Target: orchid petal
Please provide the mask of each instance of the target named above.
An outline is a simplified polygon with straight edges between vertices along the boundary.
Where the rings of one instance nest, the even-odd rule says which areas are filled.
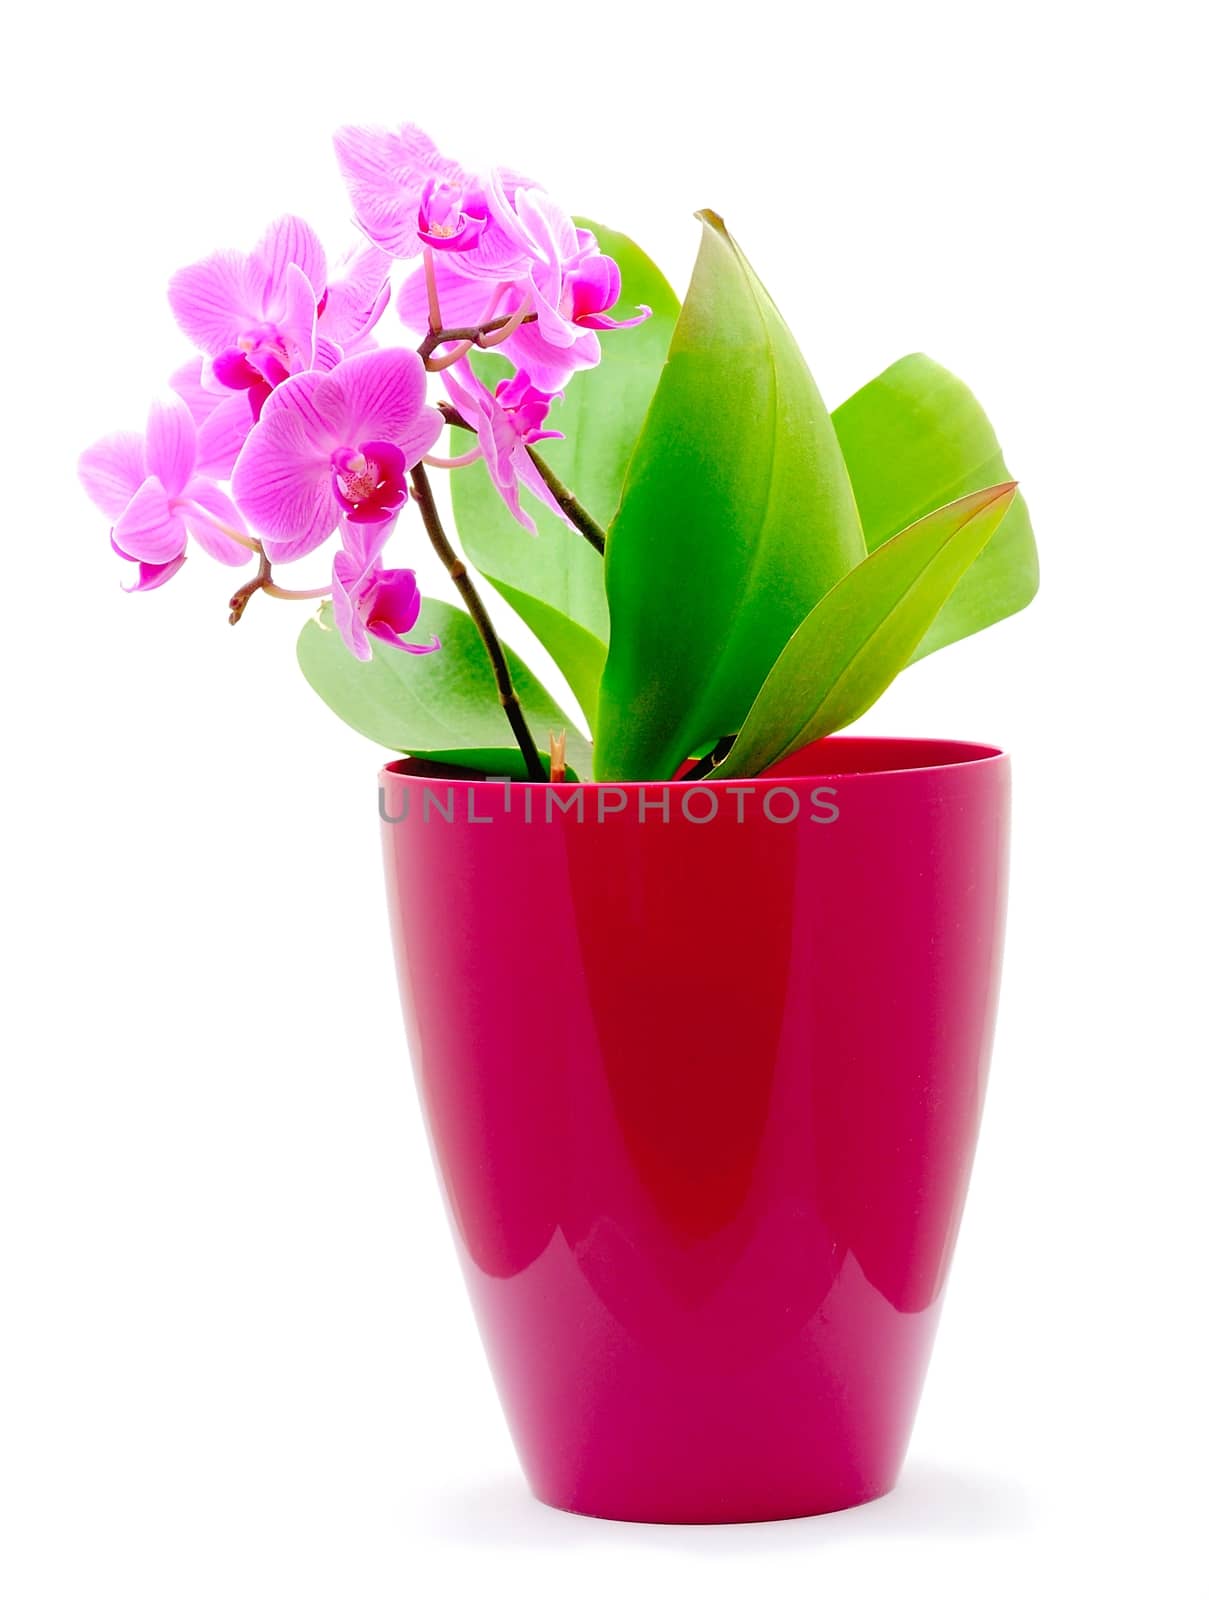
[[[217,407],[230,399],[230,391],[217,383],[207,384],[205,380],[205,370],[208,364],[200,356],[178,368],[169,379],[169,387],[184,400],[196,425],[200,428]]]
[[[558,391],[577,372],[596,366],[600,360],[600,344],[596,333],[588,329],[578,328],[570,343],[564,348],[554,347],[544,338],[539,323],[521,324],[503,347],[518,368],[522,367],[528,372],[536,386],[548,392]]]
[[[223,479],[229,478],[235,462],[253,424],[253,413],[247,395],[239,393],[227,397],[214,407],[198,426],[196,471],[210,478]]]
[[[132,432],[118,432],[106,436],[83,452],[78,463],[79,478],[88,496],[102,513],[112,521],[116,521],[124,512],[146,477],[144,443],[141,436]]]
[[[379,557],[392,532],[392,523],[353,523],[345,522],[341,532],[341,546],[352,562],[356,564],[359,573],[364,573]]]
[[[270,413],[266,403],[265,412],[242,449],[232,475],[232,494],[237,505],[259,534],[272,560],[294,560],[318,547],[336,527],[340,512],[331,490],[329,457],[316,444],[300,417],[294,410],[278,409]]]
[[[318,335],[315,340],[312,370],[326,372],[333,370],[344,358],[344,350],[330,339]]]
[[[321,298],[327,285],[326,257],[320,240],[309,224],[297,216],[285,215],[272,222],[251,256],[264,270],[271,295],[285,280],[287,267],[293,266],[300,270],[308,281],[316,298]]]
[[[187,541],[187,530],[163,484],[155,476],[149,476],[140,487],[114,525],[112,532],[112,542],[119,552],[132,559],[161,566],[184,553]]]
[[[212,357],[233,346],[249,323],[258,321],[262,314],[260,297],[250,279],[246,257],[231,251],[220,251],[202,261],[178,270],[169,283],[168,299],[177,323],[194,344]]]
[[[545,260],[552,265],[570,264],[581,254],[582,248],[574,222],[549,194],[540,188],[528,187],[517,190],[515,198],[516,213],[526,231],[538,245]]]
[[[170,561],[162,564],[137,561],[138,575],[135,582],[121,586],[125,593],[147,592],[161,586],[177,573],[185,563],[187,557],[183,553]],[[128,556],[114,546],[115,552],[125,560],[130,562],[135,559]]]
[[[652,310],[649,306],[639,305],[635,317],[616,319],[604,312],[584,313],[575,319],[578,327],[599,331],[615,331],[641,325],[653,315]]]
[[[326,300],[320,318],[322,333],[348,352],[370,332],[380,318],[390,298],[390,258],[373,244],[360,247],[342,265],[338,276],[328,284]]]
[[[145,455],[148,474],[158,477],[170,497],[179,495],[193,473],[196,456],[196,430],[187,406],[175,392],[169,401],[157,401],[151,406],[146,437]]]
[[[214,523],[223,523],[248,537],[248,530],[242,517],[229,497],[210,480],[198,477],[193,479],[187,487],[180,513],[191,536],[209,556],[228,566],[245,565],[254,553],[245,545],[223,533]],[[205,516],[187,502],[192,502],[210,515]]]
[[[380,573],[375,586],[372,620],[368,624],[369,631],[380,637],[386,636],[379,630],[384,628],[395,634],[404,634],[414,626],[420,614],[421,598],[415,572],[409,569],[393,569]]]
[[[283,277],[283,307],[280,317],[280,328],[289,349],[296,359],[291,365],[295,371],[305,371],[313,367],[317,319],[317,299],[315,290],[301,269],[291,262],[285,266]]]
[[[372,651],[358,603],[360,596],[359,591],[372,564],[362,561],[358,555],[342,547],[333,558],[331,599],[333,619],[347,648],[358,660],[367,661],[372,658]]]
[[[503,171],[497,168],[492,171],[487,183],[487,194],[494,228],[486,231],[491,234],[498,232],[496,249],[504,249],[502,240],[506,240],[519,259],[532,259],[537,253],[537,243],[525,226],[520,216],[517,201],[525,189],[521,187],[508,188]]]
[[[315,396],[328,374],[318,371],[311,371],[295,375],[272,391],[266,400],[261,415],[262,420],[278,412],[291,412],[297,415],[314,441],[320,453],[328,453],[342,441],[330,428],[325,416],[316,408]]]
[[[434,443],[443,425],[438,413],[424,405],[426,375],[423,363],[415,351],[393,348],[368,352],[350,359],[322,378],[314,393],[314,406],[337,439],[352,446],[368,438],[381,438],[403,449],[409,469]]]
[[[431,635],[428,645],[412,642],[399,637],[392,631],[387,631],[383,625],[376,623],[368,624],[367,632],[393,647],[400,649],[408,653],[419,655],[431,653],[441,648],[440,641],[436,635]]]
[[[526,452],[519,452],[515,462],[515,469],[518,480],[541,504],[558,517],[577,534],[581,532],[560,505]]]

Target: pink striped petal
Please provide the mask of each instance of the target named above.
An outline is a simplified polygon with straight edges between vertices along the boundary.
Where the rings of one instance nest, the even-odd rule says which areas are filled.
[[[572,335],[566,346],[555,346],[546,340],[539,323],[524,323],[514,332],[502,348],[515,365],[528,373],[535,386],[547,392],[555,392],[562,389],[573,374],[596,366],[600,360],[601,351],[599,339],[595,332],[585,328],[572,329]]]
[[[205,370],[207,363],[199,356],[176,370],[169,379],[169,387],[184,400],[196,425],[200,427],[213,411],[229,397],[230,391],[214,382],[207,384],[205,380]]]
[[[169,496],[179,495],[193,473],[196,456],[196,429],[185,402],[174,393],[170,400],[153,403],[149,415],[145,451],[148,473],[159,478]]]
[[[295,560],[321,545],[339,523],[340,509],[332,493],[330,455],[318,449],[298,413],[280,408],[270,413],[267,406],[259,424],[253,429],[235,465],[232,480],[232,498],[259,535],[272,560]]]
[[[297,265],[289,262],[284,269],[281,289],[282,307],[280,314],[280,329],[294,358],[290,364],[293,371],[310,371],[314,358],[317,317],[317,296],[309,280]]]
[[[187,542],[187,529],[160,480],[153,476],[145,480],[113,527],[112,540],[119,552],[132,559],[157,565],[168,563],[183,553]]]
[[[319,335],[315,339],[314,353],[312,365],[314,370],[321,373],[333,370],[344,359],[344,351],[329,338]]]
[[[327,283],[326,257],[320,240],[309,224],[299,217],[288,215],[274,220],[252,254],[265,273],[271,295],[284,281],[287,267],[292,265],[300,269],[312,287],[316,298],[322,297]]]
[[[213,357],[234,345],[243,331],[262,317],[262,297],[248,271],[247,258],[233,251],[221,251],[176,273],[170,281],[168,295],[170,306],[181,330],[201,349]]]
[[[518,189],[515,196],[516,213],[529,237],[535,242],[543,258],[550,263],[567,264],[575,260],[581,253],[581,246],[574,222],[546,192],[536,187]]]
[[[78,463],[79,479],[91,500],[111,522],[116,521],[124,512],[146,477],[144,443],[141,436],[132,432],[121,432],[108,435],[83,452]]]
[[[316,394],[328,374],[318,371],[299,373],[274,389],[265,401],[261,415],[263,419],[277,412],[291,412],[298,416],[315,444],[317,453],[329,456],[332,449],[345,442],[332,432],[324,416],[316,407]]]
[[[247,393],[227,394],[198,426],[196,471],[210,478],[228,479],[254,420]]]
[[[242,517],[229,497],[210,480],[196,477],[187,487],[180,513],[192,538],[208,555],[226,565],[239,567],[252,559],[253,552],[225,533],[216,524],[224,524],[247,537],[248,530]]]
[[[427,440],[419,454],[424,454],[438,435],[442,425],[438,414],[424,405],[427,383],[423,362],[414,351],[394,348],[371,351],[348,359],[321,380],[314,393],[314,406],[340,443],[355,446],[368,439],[382,439],[403,449],[410,468],[415,461],[403,442]]]
[[[375,245],[366,245],[355,251],[341,267],[336,278],[328,285],[326,299],[320,318],[320,327],[323,334],[347,351],[368,334],[379,319],[390,297],[390,258]]]
[[[385,522],[361,523],[345,522],[341,530],[341,547],[358,573],[363,573],[374,564],[394,530],[394,522],[389,520]]]

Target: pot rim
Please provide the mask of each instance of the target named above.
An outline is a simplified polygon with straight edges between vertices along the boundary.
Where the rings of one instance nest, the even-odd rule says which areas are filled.
[[[1009,757],[1002,748],[985,742],[942,738],[896,735],[835,734],[816,741],[758,776],[696,779],[693,786],[725,790],[740,784],[762,788],[825,781],[859,781],[897,779],[949,770],[1009,764]],[[486,789],[497,786],[505,779],[457,776],[462,769],[403,754],[380,767],[379,780],[393,779],[419,783],[436,781],[465,788]],[[521,778],[506,780],[518,787],[555,790],[604,789],[635,791],[661,789],[681,781],[677,778],[613,780],[578,779],[552,784],[540,784]],[[885,760],[855,769],[837,760],[834,765],[820,758],[828,751],[856,756],[862,748],[870,754],[880,750]],[[913,750],[923,759],[902,759]]]

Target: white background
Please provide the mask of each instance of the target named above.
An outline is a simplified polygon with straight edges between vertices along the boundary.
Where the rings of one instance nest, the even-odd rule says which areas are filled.
[[[8,189],[3,382],[8,590],[4,608],[6,1000],[0,1154],[0,1587],[11,1600],[243,1600],[688,1591],[701,1595],[1203,1595],[1205,1271],[1204,826],[1205,402],[1203,88],[1190,7],[1045,4],[741,7],[241,4],[35,7],[8,25],[3,98]],[[374,803],[377,754],[315,701],[292,662],[299,608],[256,602],[237,631],[224,622],[229,575],[196,560],[161,594],[124,597],[103,524],[73,482],[78,449],[114,426],[141,427],[147,401],[185,352],[162,297],[168,273],[221,243],[247,248],[279,210],[305,211],[336,248],[351,237],[328,134],[338,123],[410,117],[467,163],[504,161],[540,176],[569,206],[630,230],[685,288],[702,204],[723,212],[795,328],[832,402],[917,347],[959,370],[987,405],[1030,502],[1043,556],[1042,595],[1026,614],[911,669],[867,719],[868,729],[998,740],[1015,754],[1017,813],[1009,963],[984,1137],[935,1360],[901,1488],[881,1504],[813,1522],[702,1530],[595,1524],[537,1507],[521,1484],[463,1297],[409,1078],[383,912]]]

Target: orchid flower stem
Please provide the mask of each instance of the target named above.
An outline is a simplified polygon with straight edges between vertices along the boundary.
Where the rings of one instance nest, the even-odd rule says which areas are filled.
[[[470,450],[455,457],[445,457],[431,454],[424,457],[423,461],[426,466],[451,469],[471,464],[481,458],[482,451],[480,446],[476,446]]]
[[[432,248],[426,246],[423,253],[424,267],[428,306],[429,328],[430,335],[441,328],[442,321]]]
[[[331,585],[303,590],[298,590],[282,588],[272,582],[267,582],[262,586],[265,593],[274,598],[284,600],[306,600],[327,598],[331,595],[332,591]]]
[[[184,500],[177,503],[201,517],[217,530],[235,542],[258,554],[262,551],[259,543],[221,520],[205,507],[195,500]]]
[[[570,491],[566,488],[535,449],[530,446],[527,450],[528,456],[552,495],[566,516],[581,533],[590,545],[603,557],[605,551],[605,532]]]
[[[261,591],[274,598],[284,600],[309,600],[329,597],[331,593],[331,586],[300,590],[287,589],[279,586],[272,581],[272,567],[269,557],[258,542],[252,546],[258,555],[259,563],[257,574],[240,588],[231,598],[229,603],[230,609],[229,622],[233,625],[240,621],[249,602],[254,594]]]
[[[458,342],[448,351],[440,357],[428,357],[425,362],[426,370],[431,373],[443,371],[461,361],[474,345],[474,340],[466,339]]]
[[[530,299],[527,294],[517,311],[511,314],[503,324],[493,332],[485,333],[481,340],[481,348],[493,348],[503,342],[522,325],[529,315]]]
[[[257,575],[240,587],[231,597],[229,603],[230,612],[228,620],[232,627],[240,621],[252,596],[271,582],[272,569],[270,561],[262,546],[258,544],[254,546],[259,556],[259,566]]]
[[[482,639],[490,661],[500,702],[522,754],[529,780],[535,782],[547,782],[547,775],[513,686],[505,652],[464,563],[451,545],[441,523],[425,468],[421,462],[411,470],[413,495],[420,511],[430,542],[458,590]]]
[[[449,343],[464,344],[467,350],[473,347],[488,348],[487,338],[514,321],[510,315],[491,319],[477,325],[430,331],[417,348],[417,352],[425,362],[429,371],[442,370],[432,359],[433,353],[440,345]],[[521,317],[514,327],[536,320],[536,313],[530,312]],[[444,357],[436,359],[444,365],[453,364]],[[465,354],[463,349],[457,358]]]

